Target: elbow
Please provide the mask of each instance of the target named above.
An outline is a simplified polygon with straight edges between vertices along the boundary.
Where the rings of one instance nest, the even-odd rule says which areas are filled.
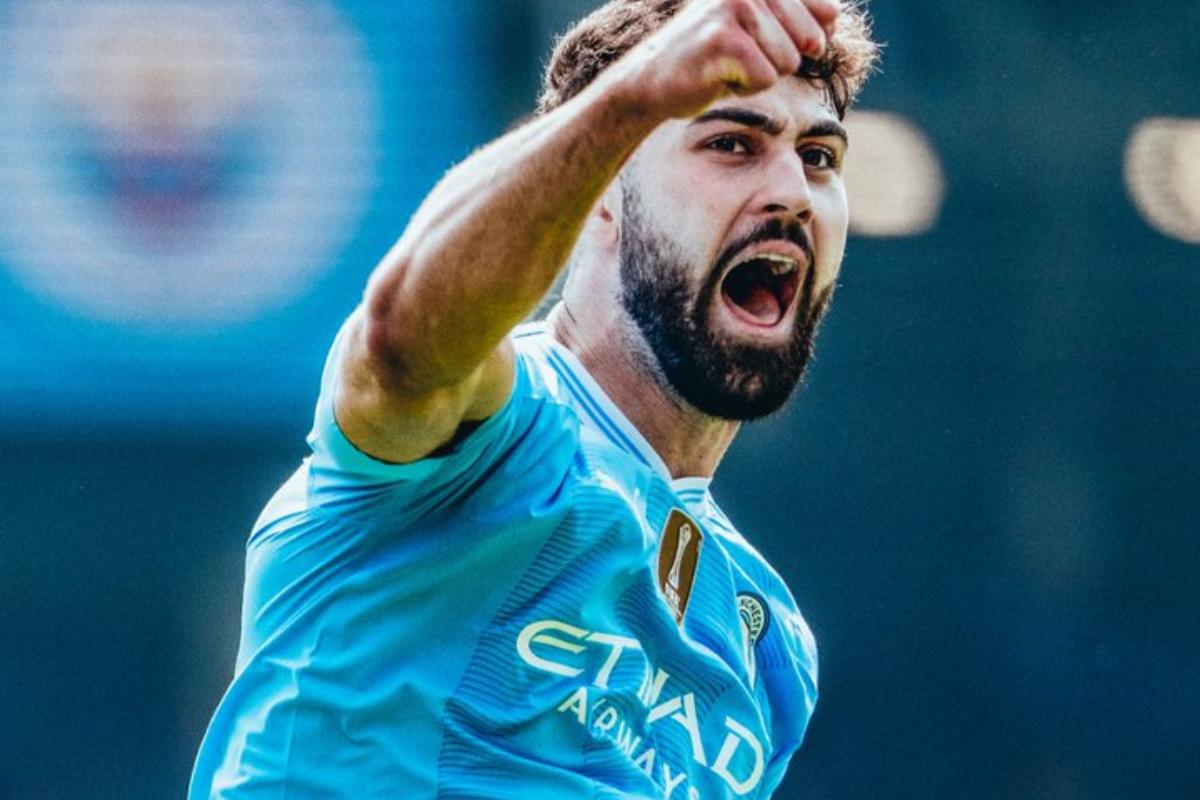
[[[421,303],[415,298],[411,282],[406,280],[408,262],[389,260],[370,277],[363,299],[360,341],[369,359],[375,366],[377,376],[394,389],[409,391],[424,390],[441,384],[442,376],[436,368],[435,354],[430,346],[431,326],[428,314],[415,313]]]
[[[373,361],[384,365],[397,372],[403,362],[404,345],[403,326],[404,315],[401,287],[404,271],[403,264],[389,264],[384,268],[376,271],[369,280],[364,295],[362,329],[365,348]]]

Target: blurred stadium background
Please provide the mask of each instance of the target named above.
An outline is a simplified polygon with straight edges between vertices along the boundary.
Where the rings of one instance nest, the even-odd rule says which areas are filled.
[[[1050,0],[878,0],[873,9],[886,60],[852,120],[851,196],[857,219],[839,294],[804,397],[776,419],[748,428],[718,475],[717,496],[790,580],[822,646],[822,702],[781,798],[939,798],[1091,800],[1200,797],[1200,456],[1200,6],[1193,0],[1124,4]],[[244,537],[264,501],[301,458],[323,354],[372,267],[441,172],[530,110],[551,34],[593,5],[581,0],[176,0],[0,0],[0,798],[181,798],[202,731],[234,665]]]

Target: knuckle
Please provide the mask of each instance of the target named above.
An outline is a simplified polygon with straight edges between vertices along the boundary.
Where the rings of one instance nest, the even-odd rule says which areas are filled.
[[[823,29],[813,16],[809,14],[803,14],[796,18],[796,23],[806,36],[813,36]]]
[[[842,4],[837,0],[817,0],[817,6],[823,6],[826,14],[830,16],[836,16],[842,12]]]
[[[697,38],[697,43],[703,50],[720,52],[731,48],[732,33],[728,27],[720,23],[714,22],[708,24],[701,29]]]
[[[748,65],[754,63],[754,56],[758,55],[757,51],[757,47],[751,45],[744,39],[732,39],[724,53],[740,62]]]
[[[760,61],[748,61],[746,65],[746,87],[753,91],[759,91],[770,87],[779,79],[778,71],[770,64],[764,64]]]

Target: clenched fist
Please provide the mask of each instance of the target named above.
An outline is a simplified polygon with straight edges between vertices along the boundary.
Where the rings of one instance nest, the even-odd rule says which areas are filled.
[[[752,94],[771,88],[781,77],[796,73],[804,57],[820,58],[834,30],[841,7],[833,0],[692,0],[659,31],[635,48],[613,67],[612,79],[620,81],[635,108],[663,119],[693,116],[727,93]]]

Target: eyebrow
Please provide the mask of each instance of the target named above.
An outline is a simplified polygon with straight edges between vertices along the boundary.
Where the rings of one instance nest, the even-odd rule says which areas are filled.
[[[786,129],[783,123],[762,113],[743,108],[728,107],[709,110],[694,118],[688,127],[717,121],[724,121],[761,130],[768,135],[777,136]],[[830,118],[817,122],[801,133],[798,138],[814,138],[830,136],[840,138],[844,143],[848,141],[848,134],[844,126]]]
[[[752,128],[760,129],[769,135],[778,135],[783,132],[784,126],[782,122],[773,119],[762,113],[741,108],[719,108],[707,111],[698,116],[690,123],[689,127],[704,124],[715,121],[726,121]]]
[[[809,138],[832,137],[841,139],[844,144],[848,144],[849,137],[846,129],[843,125],[836,121],[831,119],[827,119],[818,122],[811,126],[805,131],[801,133],[799,138]]]

